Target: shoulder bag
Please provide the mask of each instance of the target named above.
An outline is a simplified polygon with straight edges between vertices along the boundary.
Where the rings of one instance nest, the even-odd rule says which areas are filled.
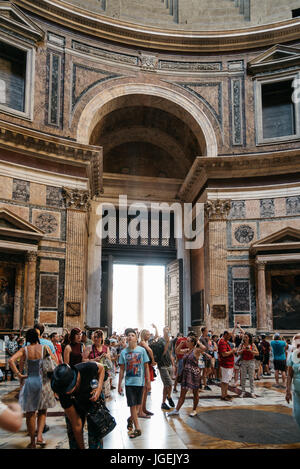
[[[110,413],[105,404],[105,400],[101,397],[92,407],[90,411],[87,415],[87,419],[91,430],[97,438],[102,439],[116,427],[116,422],[114,418]]]

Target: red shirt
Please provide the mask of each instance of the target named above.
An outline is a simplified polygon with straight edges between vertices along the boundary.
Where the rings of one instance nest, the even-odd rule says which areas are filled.
[[[250,350],[243,349],[242,354],[241,353],[242,360],[249,361],[249,360],[253,360],[255,358],[252,352],[253,348],[252,344],[250,347]]]
[[[62,356],[62,348],[60,343],[55,343],[54,345],[56,353],[57,359],[58,359],[58,363],[61,364],[63,363]]]
[[[185,337],[179,337],[176,342],[176,349],[180,344],[182,342],[186,342],[187,338]],[[186,352],[180,352],[176,354],[177,359],[182,359],[184,357],[185,353]],[[187,348],[183,346],[183,349],[181,350],[184,350],[184,348]]]
[[[223,358],[222,353],[227,352],[232,350],[228,342],[222,338],[219,340],[218,347],[219,361],[220,367],[227,368],[233,368],[234,366],[234,354],[228,355],[230,356],[224,357]]]

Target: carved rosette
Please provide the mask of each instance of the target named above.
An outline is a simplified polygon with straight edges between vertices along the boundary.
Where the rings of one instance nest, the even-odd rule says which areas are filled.
[[[231,201],[229,200],[210,200],[205,203],[205,213],[207,217],[208,221],[215,221],[226,220],[229,214],[231,207]]]
[[[65,200],[66,206],[68,208],[69,208],[88,211],[90,207],[90,194],[88,190],[82,190],[75,188],[68,188],[64,187],[62,190],[62,194]]]

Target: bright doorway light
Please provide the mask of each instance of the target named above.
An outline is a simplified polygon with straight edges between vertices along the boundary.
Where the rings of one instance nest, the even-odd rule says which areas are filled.
[[[152,324],[154,323],[158,328],[160,335],[165,324],[165,266],[141,266],[125,264],[114,264],[113,269],[113,330],[122,334],[127,327],[137,328],[140,330],[144,328],[148,329],[153,332]]]

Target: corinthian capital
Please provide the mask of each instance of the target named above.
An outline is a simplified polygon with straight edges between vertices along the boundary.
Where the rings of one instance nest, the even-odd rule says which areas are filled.
[[[72,208],[82,210],[88,210],[90,205],[90,195],[88,190],[82,190],[75,188],[69,188],[63,187],[62,190],[62,194],[65,200],[67,209],[68,208]]]
[[[231,201],[229,200],[222,200],[216,199],[218,200],[210,200],[205,203],[205,211],[207,218],[208,216],[209,221],[220,220],[226,220],[228,215],[231,208]]]
[[[37,260],[37,252],[33,251],[27,251],[26,254],[26,260],[29,262],[36,262]]]

